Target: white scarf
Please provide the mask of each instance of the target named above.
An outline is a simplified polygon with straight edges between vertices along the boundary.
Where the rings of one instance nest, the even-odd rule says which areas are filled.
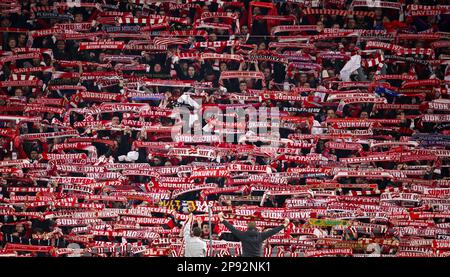
[[[346,63],[340,72],[341,80],[346,82],[349,81],[350,81],[350,75],[356,70],[361,67],[361,56],[359,55],[353,55],[350,60]]]

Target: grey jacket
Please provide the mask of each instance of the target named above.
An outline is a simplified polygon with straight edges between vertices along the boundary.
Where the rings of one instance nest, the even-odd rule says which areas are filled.
[[[284,225],[276,227],[264,232],[258,232],[256,229],[244,231],[237,230],[235,227],[225,220],[221,221],[242,243],[243,257],[260,257],[263,255],[262,250],[262,245],[263,241],[274,235],[284,229]]]

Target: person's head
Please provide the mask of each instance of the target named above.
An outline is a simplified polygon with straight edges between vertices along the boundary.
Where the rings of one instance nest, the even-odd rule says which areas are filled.
[[[333,109],[328,109],[327,112],[327,119],[335,118],[336,117],[335,112]]]
[[[209,34],[208,39],[208,40],[212,42],[217,40],[217,35],[213,32]]]
[[[354,18],[350,18],[348,21],[347,26],[348,29],[355,29],[356,25],[356,22]]]
[[[30,153],[30,159],[35,160],[39,159],[38,158],[39,153],[35,150],[32,150]]]
[[[153,157],[152,161],[154,165],[161,165],[162,164],[162,160],[158,157]]]
[[[356,46],[355,43],[351,42],[349,42],[348,45],[348,49],[351,51],[355,51],[356,49],[355,50]]]
[[[247,226],[247,230],[254,230],[258,229],[256,227],[256,223],[253,221],[249,221],[251,222],[248,222]]]
[[[364,119],[368,119],[369,117],[368,112],[366,111],[362,111],[360,115],[361,118]]]
[[[362,23],[364,20],[364,16],[362,15],[356,15],[356,20],[358,23]]]
[[[76,23],[80,23],[84,21],[83,14],[81,13],[76,13],[74,16],[74,22]]]
[[[48,48],[52,47],[52,45],[53,41],[49,38],[48,37],[44,37],[42,40],[42,47],[44,48]]]
[[[24,224],[19,223],[18,225],[17,223],[15,230],[17,231],[15,232],[22,233],[25,229],[23,225]]]
[[[253,12],[253,14],[254,16],[262,14],[261,13],[261,9],[258,7],[254,7]]]
[[[106,57],[106,53],[105,52],[101,52],[100,54],[99,52],[98,58],[100,63],[106,63],[107,61]]]
[[[54,231],[57,226],[56,222],[52,220],[49,220],[48,223],[48,229],[50,232]]]
[[[241,35],[237,37],[239,41],[239,43],[244,44],[246,43],[247,39],[245,35]]]
[[[226,62],[221,62],[220,65],[220,70],[223,71],[227,71],[228,67]]]
[[[111,124],[114,125],[119,125],[120,123],[120,118],[118,116],[114,116],[111,121]]]
[[[241,92],[247,90],[247,83],[244,81],[240,81],[239,86],[239,88]]]
[[[216,79],[216,75],[212,72],[208,72],[207,74],[206,72],[205,81],[208,82],[212,82]]]
[[[226,36],[228,34],[227,31],[228,30],[222,29],[218,29],[216,32],[217,35],[223,37],[221,36]]]
[[[263,61],[260,63],[259,62],[259,67],[261,71],[264,71],[265,68],[270,68],[269,64],[267,62]]]
[[[154,72],[157,73],[161,72],[162,68],[160,64],[158,63],[157,62],[154,66]]]
[[[210,232],[208,223],[206,222],[205,221],[202,225],[202,234],[205,236],[209,235]]]
[[[194,227],[193,230],[193,235],[196,237],[200,237],[202,233],[202,230],[198,227]]]
[[[307,74],[303,74],[303,72],[300,76],[300,83],[302,83],[302,84],[307,82],[308,81]]]
[[[195,74],[195,70],[194,65],[193,67],[192,65],[188,67],[188,76],[192,78],[192,76],[193,78]]]
[[[380,19],[383,13],[381,8],[377,8],[376,10],[375,8],[375,18]]]
[[[1,20],[0,25],[2,27],[10,27],[12,22],[11,21],[8,17],[5,17]]]
[[[15,91],[15,96],[20,97],[24,95],[23,89],[21,88],[16,88]]]
[[[246,82],[247,84],[247,88],[251,89],[253,88],[255,83],[255,79],[247,79]]]
[[[187,62],[183,62],[182,64],[181,62],[181,67],[183,71],[187,71],[188,69],[188,63]]]
[[[18,36],[18,43],[20,44],[24,44],[26,43],[26,39],[27,37],[25,33],[20,33]]]
[[[33,231],[35,234],[40,235],[44,233],[44,231],[40,228],[34,228]]]
[[[149,52],[143,52],[142,56],[145,61],[149,61],[153,58],[152,57]]]
[[[405,113],[402,111],[401,111],[397,114],[397,118],[401,120],[404,120],[406,117]]]
[[[65,41],[63,40],[58,40],[56,43],[57,50],[60,51],[64,51],[65,49]]]
[[[319,32],[323,31],[324,27],[324,23],[322,21],[318,21],[317,24],[317,29]]]
[[[247,25],[243,25],[241,28],[241,34],[246,35],[249,33],[249,30]]]
[[[41,60],[38,56],[37,58],[33,58],[32,61],[33,66],[37,66],[41,65]]]
[[[8,40],[8,46],[12,49],[16,47],[17,47],[17,42],[15,38],[14,37],[10,37]]]
[[[258,50],[266,50],[267,48],[267,46],[265,42],[262,42],[258,44]]]

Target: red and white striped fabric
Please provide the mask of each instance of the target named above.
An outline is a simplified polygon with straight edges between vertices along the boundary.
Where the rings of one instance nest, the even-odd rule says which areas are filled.
[[[368,68],[376,66],[380,64],[384,61],[384,56],[382,55],[377,55],[377,57],[369,59],[365,59],[361,61],[361,65],[364,67]]]
[[[435,54],[433,49],[429,48],[402,48],[397,51],[398,56],[399,55],[426,55],[432,57],[430,58],[434,58]]]
[[[128,17],[119,17],[116,19],[118,24],[143,24],[148,25],[161,24],[168,21],[163,18],[159,19],[150,18],[146,18]]]
[[[183,44],[187,44],[189,43],[189,39],[187,38],[180,38],[162,37],[156,37],[153,41],[154,44],[157,45],[170,45]]]
[[[356,16],[360,16],[375,17],[375,12],[361,11],[342,10],[324,9],[316,9],[308,8],[302,11],[306,15],[328,15],[347,16],[352,15]]]

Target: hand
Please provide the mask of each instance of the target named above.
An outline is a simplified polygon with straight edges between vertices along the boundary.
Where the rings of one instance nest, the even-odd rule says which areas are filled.
[[[219,221],[222,222],[224,220],[224,216],[223,212],[220,212],[218,215]]]
[[[191,221],[193,219],[193,215],[191,212],[188,216],[188,221]]]
[[[287,217],[286,219],[285,217],[284,222],[283,224],[285,228],[287,228],[290,222],[290,221]]]

